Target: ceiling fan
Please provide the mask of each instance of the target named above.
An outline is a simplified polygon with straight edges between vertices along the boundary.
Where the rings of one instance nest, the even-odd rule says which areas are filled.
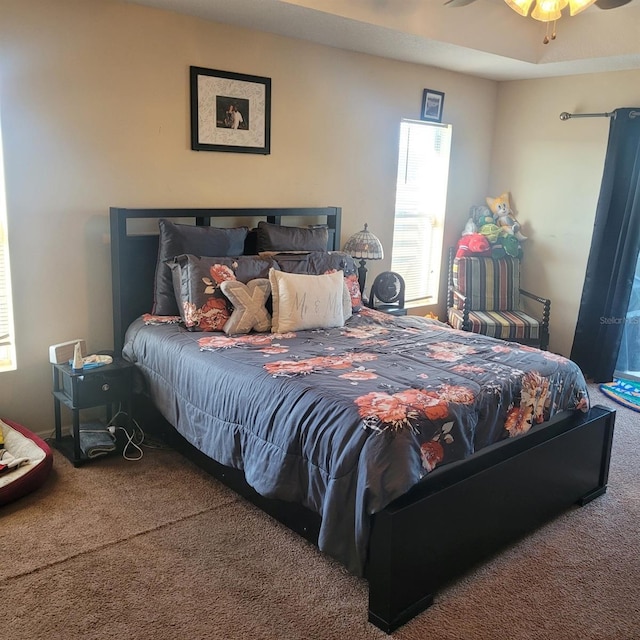
[[[632,0],[597,0],[592,4],[594,4],[601,9],[613,9],[628,4]],[[476,1],[477,0],[448,0],[443,4],[453,7],[460,7],[468,5]],[[560,4],[561,8],[565,8],[561,5],[567,6],[568,2],[554,3],[556,4]]]
[[[555,22],[562,17],[562,10],[568,6],[572,17],[592,5],[604,10],[614,9],[627,4],[632,0],[505,0],[506,4],[519,14],[525,17],[529,14],[530,8],[534,5],[530,15],[534,19],[547,23],[547,32],[543,41],[545,45],[556,38]],[[454,7],[464,7],[477,0],[446,0],[445,6]],[[549,23],[553,24],[550,35],[549,31]]]

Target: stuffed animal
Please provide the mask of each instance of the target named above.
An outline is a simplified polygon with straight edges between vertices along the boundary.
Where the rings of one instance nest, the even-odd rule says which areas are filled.
[[[487,224],[493,224],[495,223],[493,215],[489,209],[489,208],[483,205],[475,205],[470,208],[470,216],[478,230],[483,226]]]
[[[509,234],[514,236],[520,241],[528,239],[520,231],[520,225],[515,218],[511,209],[509,199],[509,193],[506,192],[495,198],[487,197],[486,201],[493,215],[495,224]]]
[[[468,256],[491,256],[491,245],[485,236],[478,233],[473,234],[463,235],[458,242],[456,256],[454,257],[458,258]]]
[[[486,237],[488,241],[493,244],[497,243],[499,238],[503,233],[500,228],[494,222],[489,224],[485,224],[479,229],[479,233]]]
[[[499,238],[499,242],[503,249],[506,255],[517,258],[522,258],[522,249],[519,241],[517,237],[510,234],[506,234]]]
[[[477,227],[473,217],[470,217],[467,222],[463,230],[462,235],[469,235],[477,232]]]

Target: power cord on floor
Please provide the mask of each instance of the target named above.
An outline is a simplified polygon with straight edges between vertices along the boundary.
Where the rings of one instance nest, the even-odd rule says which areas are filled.
[[[146,434],[138,422],[119,406],[116,413],[104,427],[95,430],[96,434],[106,429],[115,442],[118,431],[123,431],[125,442],[122,453],[124,459],[131,461],[138,461],[143,457],[144,453],[143,448],[164,450],[172,448],[160,440],[150,437]],[[130,421],[131,428],[125,427],[119,419]],[[52,431],[50,438],[53,439],[56,431]],[[116,424],[117,420],[121,424]]]
[[[117,430],[121,430],[126,438],[126,442],[123,448],[123,457],[128,460],[135,461],[139,460],[145,455],[142,448],[164,450],[172,448],[162,441],[148,436],[137,421],[120,407],[116,413],[106,425],[107,430],[115,437]],[[130,424],[132,425],[131,432],[121,424],[115,424],[115,420],[122,416],[126,420],[130,420]]]
[[[138,423],[134,418],[130,418],[126,412],[119,410],[112,418],[106,426],[107,431],[115,438],[118,430],[124,433],[126,441],[122,453],[124,459],[131,461],[135,461],[139,460],[143,457],[144,452],[141,446],[144,441],[145,436],[144,432]],[[132,425],[131,433],[123,426],[114,423],[120,417],[124,417],[129,420]]]

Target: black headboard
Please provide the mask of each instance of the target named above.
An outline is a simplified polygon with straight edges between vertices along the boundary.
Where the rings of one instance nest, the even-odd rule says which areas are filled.
[[[341,207],[307,208],[211,209],[132,209],[112,207],[110,214],[114,346],[115,353],[120,355],[124,342],[124,336],[128,326],[138,317],[152,310],[154,281],[158,248],[157,218],[179,219],[186,224],[217,226],[215,220],[227,219],[225,226],[234,226],[234,220],[245,218],[261,219],[274,224],[294,226],[296,221],[287,225],[287,218],[315,218],[320,220],[317,224],[326,224],[329,230],[328,250],[340,249]],[[138,231],[130,229],[129,221],[150,221],[150,230]],[[256,252],[252,234],[249,234],[245,254]]]

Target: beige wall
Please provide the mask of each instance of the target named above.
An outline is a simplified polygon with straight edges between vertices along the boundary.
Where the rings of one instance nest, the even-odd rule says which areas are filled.
[[[339,205],[343,207],[343,241],[366,222],[385,244],[387,259],[371,266],[370,277],[390,267],[398,129],[401,117],[418,117],[423,87],[445,91],[444,119],[454,125],[446,242],[454,242],[472,204],[484,196],[488,185],[497,83],[444,71],[352,53],[273,35],[242,30],[161,11],[105,0],[3,0],[0,6],[0,101],[6,169],[8,215],[17,334],[18,371],[0,374],[0,415],[22,422],[41,433],[50,433],[53,419],[48,345],[79,337],[86,338],[90,351],[112,346],[108,206],[146,207],[303,206]],[[270,156],[190,151],[188,70],[192,65],[272,77],[272,152]]]
[[[640,70],[614,73],[584,75],[561,78],[503,83],[499,84],[496,135],[491,164],[490,186],[493,196],[510,189],[512,196],[512,205],[529,238],[524,244],[523,287],[552,300],[550,349],[569,357],[574,335],[603,169],[610,122],[608,118],[586,118],[561,121],[558,115],[564,111],[575,113],[607,113],[619,107],[640,107]]]

